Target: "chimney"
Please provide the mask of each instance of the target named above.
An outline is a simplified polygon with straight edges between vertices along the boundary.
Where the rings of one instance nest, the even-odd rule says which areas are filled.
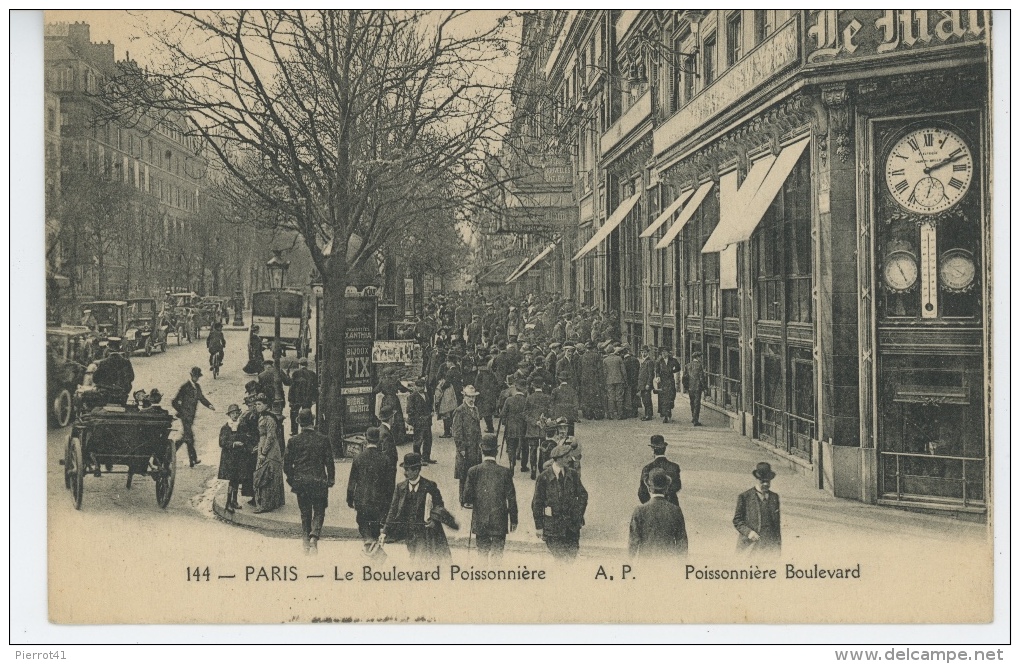
[[[83,22],[75,22],[75,23],[68,25],[68,38],[72,41],[79,42],[87,44],[91,42],[90,35],[90,24]]]

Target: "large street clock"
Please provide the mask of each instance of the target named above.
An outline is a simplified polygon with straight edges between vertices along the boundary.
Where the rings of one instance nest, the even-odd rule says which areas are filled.
[[[924,215],[934,214],[948,210],[957,204],[967,192],[970,186],[974,170],[973,156],[966,142],[952,130],[937,126],[927,126],[909,131],[894,144],[887,157],[885,172],[886,184],[893,199],[907,211]]]

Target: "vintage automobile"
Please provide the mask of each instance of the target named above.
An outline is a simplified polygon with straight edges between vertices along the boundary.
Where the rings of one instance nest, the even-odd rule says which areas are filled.
[[[96,349],[91,331],[85,326],[61,326],[47,328],[47,391],[48,417],[51,424],[61,427],[67,426],[72,420],[75,414],[74,393],[83,380],[86,368],[92,360]]]
[[[124,338],[124,348],[132,351],[143,350],[146,356],[150,356],[155,348],[165,352],[167,348],[166,338],[168,326],[165,320],[161,322],[155,299],[149,298],[140,298],[127,300],[127,327]]]
[[[106,300],[93,302],[82,305],[82,315],[81,324],[91,330],[98,340],[97,357],[106,357],[109,337],[118,337],[123,340],[122,347],[126,353],[134,350],[133,343],[124,338],[127,328],[127,302],[123,301]]]
[[[307,356],[310,348],[309,307],[305,294],[296,290],[284,290],[280,291],[262,291],[252,294],[252,324],[260,327],[259,335],[266,347],[273,348],[275,325],[276,298],[279,297],[280,326],[280,345],[283,350],[290,349],[295,350],[299,358]]]
[[[198,311],[202,299],[198,294],[191,291],[183,292],[171,292],[167,291],[164,304],[166,314],[171,321],[170,333],[176,335],[177,345],[181,345],[182,341],[190,341],[201,338]]]
[[[197,312],[199,327],[212,327],[216,322],[223,323],[227,320],[226,311],[222,298],[216,297],[206,297],[199,306]]]

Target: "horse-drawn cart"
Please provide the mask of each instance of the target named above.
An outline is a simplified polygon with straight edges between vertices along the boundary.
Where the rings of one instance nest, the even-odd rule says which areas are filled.
[[[98,478],[104,473],[127,474],[127,488],[131,487],[134,475],[147,475],[155,481],[156,499],[160,508],[166,508],[172,496],[176,472],[176,445],[169,435],[173,424],[173,417],[165,410],[159,407],[141,408],[136,405],[103,405],[81,413],[73,425],[66,448],[64,461],[65,485],[70,491],[76,509],[81,509],[84,478],[90,474]],[[116,465],[126,469],[113,470]]]

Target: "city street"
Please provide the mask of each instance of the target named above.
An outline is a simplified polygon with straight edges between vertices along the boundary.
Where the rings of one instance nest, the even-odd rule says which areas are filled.
[[[630,513],[637,503],[637,488],[641,467],[653,458],[647,441],[653,433],[663,433],[670,445],[667,455],[682,467],[681,505],[686,517],[691,555],[726,556],[732,552],[736,535],[731,522],[736,495],[753,484],[750,472],[757,461],[769,460],[779,474],[772,486],[783,500],[784,553],[815,551],[823,542],[871,551],[891,537],[924,545],[954,539],[977,542],[985,538],[985,525],[873,506],[834,498],[811,486],[810,477],[723,426],[724,418],[706,411],[704,418],[708,426],[696,429],[689,424],[685,400],[681,394],[675,423],[639,420],[580,422],[576,433],[583,450],[582,478],[590,497],[581,544],[599,550],[625,550]],[[82,510],[76,513],[63,483],[62,456],[68,430],[50,430],[48,437],[50,519],[82,526],[85,531],[120,527],[127,517],[133,523],[131,530],[153,528],[160,532],[184,533],[199,520],[213,520],[212,500],[215,493],[221,507],[226,484],[215,479],[219,458],[217,434],[227,405],[239,401],[247,376],[239,369],[247,333],[227,330],[228,352],[221,377],[216,381],[206,372],[201,385],[218,412],[200,407],[195,426],[200,464],[192,469],[187,466],[186,451],[179,451],[176,485],[171,503],[165,512],[156,506],[153,482],[146,478],[137,479],[131,489],[125,489],[125,475],[86,476]],[[166,407],[192,366],[205,367],[207,356],[203,342],[197,341],[148,358],[134,357],[135,388],[161,389]],[[456,504],[457,483],[453,478],[453,440],[439,438],[441,423],[434,423],[434,456],[440,463],[425,468],[424,475],[438,482],[447,504],[461,523],[461,531],[449,533],[455,544],[465,545],[471,513]],[[355,532],[354,511],[345,506],[350,461],[339,461],[327,519],[327,534],[352,536]],[[519,473],[515,476],[521,528],[509,538],[511,548],[542,550],[530,512],[533,481]],[[293,494],[288,494],[288,504],[275,512],[256,516],[242,509],[238,521],[279,534],[298,535],[299,516]],[[237,536],[227,523],[214,522],[228,539]],[[409,443],[399,453],[411,452]]]

